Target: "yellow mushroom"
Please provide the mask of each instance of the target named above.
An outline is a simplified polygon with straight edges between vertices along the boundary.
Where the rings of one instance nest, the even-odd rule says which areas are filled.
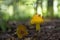
[[[39,31],[40,29],[40,24],[44,22],[43,18],[42,17],[42,16],[36,14],[36,15],[33,16],[31,20],[31,24],[36,24],[36,31]]]
[[[26,26],[22,25],[20,25],[17,27],[17,31],[16,32],[18,36],[20,39],[23,38],[23,37],[28,35],[28,32]]]

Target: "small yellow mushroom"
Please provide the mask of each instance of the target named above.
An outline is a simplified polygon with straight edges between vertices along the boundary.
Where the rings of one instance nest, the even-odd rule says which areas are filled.
[[[36,14],[36,15],[33,16],[31,20],[31,24],[36,24],[36,31],[39,31],[40,29],[40,24],[44,22],[43,18],[42,17],[42,16]]]
[[[23,38],[23,37],[28,35],[28,32],[26,26],[22,25],[20,25],[17,27],[17,31],[16,31],[18,36],[20,39]]]

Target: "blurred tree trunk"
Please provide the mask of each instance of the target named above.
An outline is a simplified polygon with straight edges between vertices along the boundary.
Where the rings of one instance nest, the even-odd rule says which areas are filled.
[[[48,17],[52,19],[53,17],[53,0],[48,0],[48,10],[47,8],[48,12]]]
[[[17,8],[16,10],[17,5],[16,4],[16,0],[14,0],[13,5],[13,9],[14,13],[13,14],[13,18],[15,19],[16,12]]]
[[[41,7],[42,8],[42,0],[37,0],[36,3],[36,10],[35,8],[37,14],[37,8],[39,4]],[[43,9],[41,9],[41,10],[42,10]]]

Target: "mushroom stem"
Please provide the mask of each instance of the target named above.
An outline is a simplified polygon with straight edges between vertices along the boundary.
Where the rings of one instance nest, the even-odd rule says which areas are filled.
[[[40,24],[36,24],[36,31],[39,31],[40,29]]]

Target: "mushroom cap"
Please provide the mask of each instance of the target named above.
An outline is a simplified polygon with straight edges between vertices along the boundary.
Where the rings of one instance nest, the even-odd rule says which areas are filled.
[[[43,16],[38,15],[34,15],[31,20],[31,24],[40,24],[44,22],[44,21],[42,17]]]
[[[19,38],[23,38],[23,37],[28,35],[28,32],[26,26],[22,25],[18,25],[17,29],[16,33],[17,31],[17,35]]]

